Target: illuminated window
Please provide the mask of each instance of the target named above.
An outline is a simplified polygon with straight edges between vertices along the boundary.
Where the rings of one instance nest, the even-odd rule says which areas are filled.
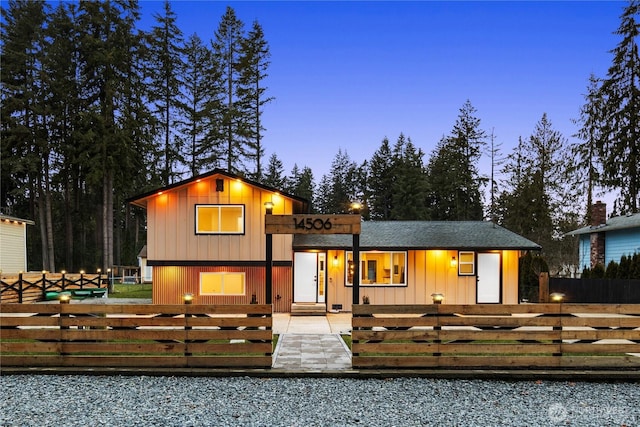
[[[367,252],[360,252],[360,286],[406,286],[406,263],[407,257],[405,252],[392,252],[371,251]],[[347,286],[351,286],[353,282],[354,267],[353,262],[353,253],[348,251],[346,256],[347,264],[347,268],[345,273]]]
[[[195,224],[196,234],[244,234],[244,205],[195,205],[195,211],[196,219]]]
[[[475,275],[475,252],[464,252],[460,251],[458,255],[459,260],[458,263],[458,275]]]
[[[202,272],[200,275],[200,295],[212,295],[241,296],[245,295],[245,272]]]

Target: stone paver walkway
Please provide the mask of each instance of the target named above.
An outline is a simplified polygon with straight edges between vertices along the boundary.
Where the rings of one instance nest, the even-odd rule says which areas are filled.
[[[330,371],[351,369],[351,355],[348,349],[338,334],[284,334],[280,336],[274,356],[273,368],[278,369],[300,371]]]

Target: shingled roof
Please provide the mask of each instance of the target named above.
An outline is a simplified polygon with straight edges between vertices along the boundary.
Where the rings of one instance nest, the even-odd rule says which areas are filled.
[[[419,249],[504,250],[540,250],[541,246],[519,235],[491,222],[475,221],[367,221],[362,223],[362,228],[360,238],[360,249],[365,250],[375,250],[379,249],[394,250]],[[293,250],[324,249],[351,249],[353,241],[351,235],[298,234],[294,236]]]
[[[566,233],[569,235],[575,235],[588,234],[596,232],[604,232],[635,228],[640,228],[640,213],[636,213],[631,215],[611,217],[607,220],[605,224],[594,226],[588,226]]]

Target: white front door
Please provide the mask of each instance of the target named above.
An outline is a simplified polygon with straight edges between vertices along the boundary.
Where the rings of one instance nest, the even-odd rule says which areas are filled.
[[[326,253],[319,253],[297,252],[294,255],[294,303],[324,303],[326,299],[325,281],[326,261]]]
[[[477,303],[501,303],[500,293],[501,294],[500,253],[478,253],[477,258]]]

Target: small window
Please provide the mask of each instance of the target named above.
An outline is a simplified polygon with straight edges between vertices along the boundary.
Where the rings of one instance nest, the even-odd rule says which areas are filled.
[[[245,296],[245,272],[202,272],[200,275],[200,294],[205,295]]]
[[[196,234],[244,234],[244,205],[196,205],[195,208],[196,221],[195,222]]]
[[[475,252],[459,252],[458,273],[460,275],[475,275]]]

